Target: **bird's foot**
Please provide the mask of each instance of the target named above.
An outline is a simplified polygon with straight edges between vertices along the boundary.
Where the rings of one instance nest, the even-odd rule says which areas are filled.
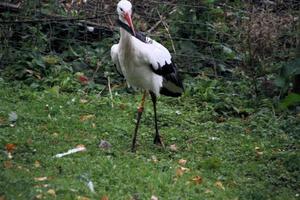
[[[155,134],[154,143],[154,144],[163,148],[165,148],[165,146],[161,137],[157,134],[156,136]]]

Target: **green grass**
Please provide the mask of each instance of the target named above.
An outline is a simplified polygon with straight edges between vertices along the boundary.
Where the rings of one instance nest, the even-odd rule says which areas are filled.
[[[0,199],[46,199],[76,199],[83,197],[98,199],[106,195],[111,199],[149,199],[153,195],[163,199],[229,199],[233,200],[298,199],[299,192],[300,164],[299,146],[300,120],[299,115],[285,113],[279,114],[274,111],[271,100],[262,98],[253,99],[246,81],[238,81],[234,82],[222,80],[198,79],[186,81],[186,94],[178,99],[161,97],[158,104],[159,126],[167,147],[163,149],[153,146],[154,127],[151,101],[147,101],[138,138],[138,145],[136,154],[130,152],[130,148],[136,108],[141,97],[139,93],[132,95],[119,90],[114,90],[114,109],[108,95],[97,96],[97,91],[86,94],[80,90],[73,93],[61,92],[57,95],[49,90],[37,91],[25,86],[6,84],[0,81],[0,145],[1,149],[0,160]],[[66,156],[62,158],[54,158],[53,156],[73,148],[80,143],[86,146],[87,151]],[[179,167],[178,159],[187,159],[185,167],[190,170],[181,176],[176,176],[176,171]],[[5,152],[5,146],[8,142],[17,145],[10,161]],[[17,112],[18,118],[14,127],[9,126],[8,115],[13,111]],[[97,147],[102,138],[112,144],[111,150],[103,150]],[[90,192],[82,176],[88,177],[94,183],[95,193]],[[96,117],[82,122],[79,117],[91,114]],[[191,180],[196,176],[200,176],[203,180],[201,184],[196,184]],[[179,151],[174,152],[168,147],[175,143]],[[49,177],[44,181],[35,181],[36,177]],[[55,190],[55,196],[46,192],[51,189]],[[79,99],[87,99],[88,103],[81,103]],[[153,155],[157,158],[158,162],[153,162]],[[217,186],[216,182],[221,182],[223,187]],[[35,167],[36,160],[41,164]]]

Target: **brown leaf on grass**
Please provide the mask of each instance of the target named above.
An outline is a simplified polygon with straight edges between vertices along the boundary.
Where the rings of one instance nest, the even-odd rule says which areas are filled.
[[[180,177],[185,173],[191,171],[187,168],[183,167],[180,167],[176,169],[176,176],[179,177]]]
[[[196,177],[192,178],[192,182],[197,185],[202,183],[203,182],[203,178],[200,176],[194,176]]]
[[[7,122],[5,118],[1,117],[0,118],[0,125],[6,124]],[[0,200],[1,200],[1,199],[0,198]]]
[[[156,156],[154,155],[151,156],[151,161],[154,163],[158,163],[158,160]]]
[[[207,189],[203,192],[206,194],[213,194],[213,191],[208,189]]]
[[[41,194],[39,194],[35,196],[35,199],[42,199],[43,197],[43,195]]]
[[[77,200],[91,200],[87,197],[81,196],[77,196]]]
[[[55,132],[51,135],[54,137],[58,137],[60,135],[56,132]]]
[[[109,197],[105,195],[105,196],[102,197],[101,200],[109,200]]]
[[[176,145],[177,144],[171,144],[173,145],[169,145],[171,146],[169,147],[171,151],[175,152],[179,150],[178,149]]]
[[[54,189],[49,189],[47,192],[48,194],[52,196],[56,196],[56,193]]]
[[[85,145],[81,144],[76,145],[76,148],[81,148],[85,149],[86,148]]]
[[[263,151],[261,151],[260,147],[255,147],[256,155],[257,157],[258,155],[258,157],[263,155]]]
[[[91,119],[97,117],[95,115],[91,114],[90,115],[86,115],[80,116],[80,121],[83,122]]]
[[[157,199],[159,198],[154,195],[152,195],[150,200],[159,200]]]
[[[246,134],[251,134],[251,132],[252,132],[250,128],[246,128],[245,131]]]
[[[124,104],[120,104],[119,107],[121,110],[125,110],[126,109],[126,105]]]
[[[80,103],[83,104],[89,103],[88,102],[88,100],[84,99],[80,99]]]
[[[14,151],[16,149],[16,145],[11,143],[9,143],[5,145],[6,151],[10,153]]]
[[[183,159],[181,159],[177,162],[181,165],[185,165],[187,162],[187,160]]]
[[[13,163],[9,160],[10,161],[4,161],[4,162],[3,165],[4,163],[4,168],[9,169],[13,167]]]
[[[28,139],[26,140],[28,141],[26,141],[28,145],[32,145],[33,144],[33,140],[30,138]]]
[[[225,190],[225,188],[222,183],[221,181],[216,181],[214,185],[218,188],[224,190]]]
[[[48,180],[48,177],[35,177],[34,180],[37,181],[44,181]]]
[[[34,164],[35,167],[38,168],[41,166],[40,161],[36,160]]]
[[[33,186],[35,187],[33,188],[45,188],[49,187],[49,184],[38,184]]]
[[[5,196],[3,195],[1,195],[0,198],[0,200],[6,200]]]

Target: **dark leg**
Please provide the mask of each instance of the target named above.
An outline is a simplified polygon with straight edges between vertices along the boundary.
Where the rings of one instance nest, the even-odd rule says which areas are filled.
[[[132,146],[131,151],[134,152],[136,151],[136,144],[137,134],[141,118],[144,108],[145,99],[147,95],[147,91],[144,91],[143,98],[142,96],[142,101],[138,109],[137,114],[137,119],[136,126],[135,128],[133,137],[132,142]]]
[[[163,143],[161,138],[159,134],[157,121],[157,117],[156,106],[157,99],[156,95],[152,92],[150,92],[151,97],[153,104],[154,115],[155,125],[155,131],[154,144],[159,145],[163,147],[164,147],[164,143]]]

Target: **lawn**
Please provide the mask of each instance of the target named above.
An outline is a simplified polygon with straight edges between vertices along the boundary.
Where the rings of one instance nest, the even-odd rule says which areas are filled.
[[[154,126],[151,101],[148,99],[139,131],[137,153],[132,153],[130,149],[136,111],[141,96],[139,92],[129,93],[122,89],[113,89],[113,101],[107,92],[100,93],[96,90],[86,92],[81,88],[71,92],[66,92],[53,88],[39,90],[20,84],[0,82],[0,199],[118,199],[122,200],[155,199],[185,200],[196,199],[264,200],[269,199],[287,200],[299,199],[300,191],[300,157],[299,150],[300,114],[278,110],[271,99],[262,96],[254,97],[250,88],[250,82],[246,80],[211,79],[204,77],[185,80],[186,92],[181,98],[159,97],[158,112],[160,132],[166,145],[165,149],[153,145]],[[87,150],[58,158],[54,156],[76,147],[83,144]],[[99,147],[100,140],[108,141],[112,146],[106,149]],[[8,158],[7,149],[10,144],[15,148],[10,149],[13,158]],[[94,193],[88,185],[89,181],[93,183]]]

